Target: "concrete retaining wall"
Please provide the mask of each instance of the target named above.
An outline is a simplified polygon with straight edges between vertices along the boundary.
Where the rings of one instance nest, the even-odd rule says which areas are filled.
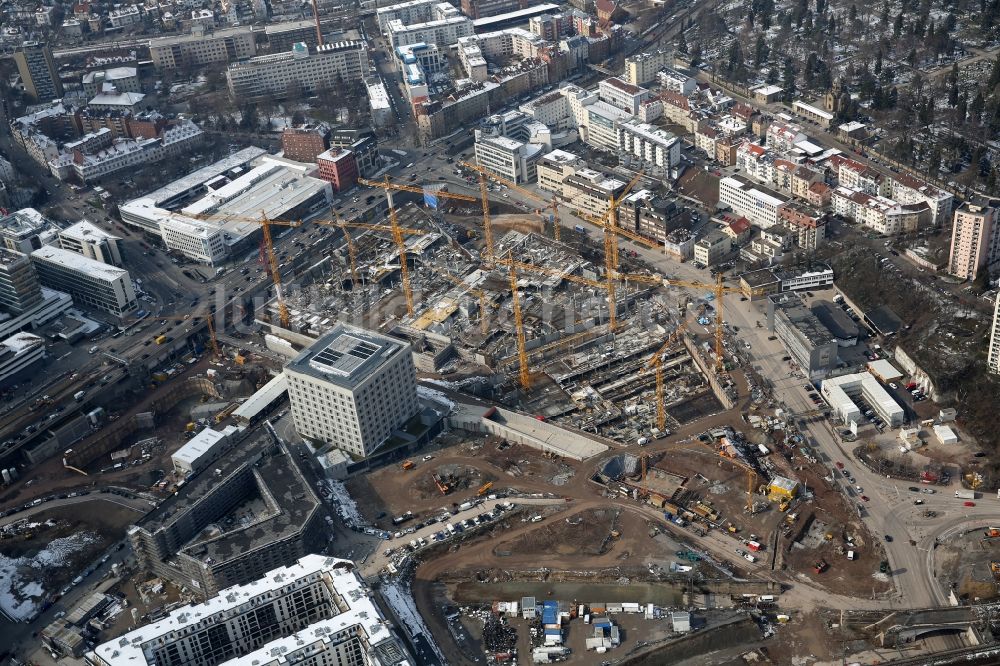
[[[681,338],[688,352],[701,372],[706,378],[715,396],[726,410],[733,409],[734,404],[721,384],[707,360],[699,352],[694,342],[689,339],[686,335],[682,335]]]

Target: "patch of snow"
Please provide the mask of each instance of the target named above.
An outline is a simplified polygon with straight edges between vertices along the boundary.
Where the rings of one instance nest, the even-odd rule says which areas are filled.
[[[455,403],[442,392],[432,389],[422,385],[417,385],[417,394],[419,398],[441,404],[447,408],[449,413],[455,409]]]
[[[441,663],[448,663],[434,641],[432,634],[428,629],[418,611],[414,600],[407,584],[401,581],[397,580],[390,583],[384,584],[381,589],[382,595],[385,600],[390,606],[409,636],[413,638],[422,635],[431,647]]]
[[[0,611],[16,621],[27,622],[35,618],[40,611],[46,593],[42,583],[33,578],[33,570],[63,568],[71,565],[70,556],[96,541],[98,537],[94,533],[82,532],[70,536],[49,541],[45,548],[32,557],[23,557],[13,558],[0,554]]]
[[[338,481],[328,480],[324,483],[330,491],[331,496],[337,507],[338,512],[345,524],[360,527],[366,524],[361,515],[355,502],[343,483]]]

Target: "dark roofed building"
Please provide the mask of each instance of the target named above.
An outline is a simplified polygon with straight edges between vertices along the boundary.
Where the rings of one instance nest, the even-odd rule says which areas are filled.
[[[837,340],[840,347],[852,346],[857,343],[860,331],[856,323],[838,306],[830,301],[821,300],[814,302],[811,306],[812,312]]]
[[[869,325],[877,334],[884,336],[890,336],[898,332],[902,325],[901,319],[891,309],[886,306],[880,306],[865,313],[864,316],[865,323]]]

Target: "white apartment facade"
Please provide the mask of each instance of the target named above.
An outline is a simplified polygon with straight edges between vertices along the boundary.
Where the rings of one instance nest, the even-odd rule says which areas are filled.
[[[872,196],[859,190],[838,186],[832,193],[831,204],[836,214],[850,218],[882,235],[888,236],[914,231],[919,227],[922,215],[926,213],[927,208],[925,204],[914,206],[904,206],[893,200],[879,196]]]
[[[651,97],[650,91],[635,85],[628,83],[617,77],[611,77],[600,82],[598,88],[598,96],[600,100],[608,103],[632,115],[638,114],[641,103]]]
[[[651,53],[643,53],[628,57],[625,62],[626,68],[625,73],[627,82],[633,85],[644,85],[655,80],[658,70],[673,64],[673,55],[667,51],[656,51]]]
[[[413,663],[374,601],[371,591],[350,561],[310,553],[289,566],[273,569],[253,582],[224,589],[203,603],[180,606],[163,618],[97,646],[84,657],[93,666],[215,666],[220,664],[270,666],[293,664],[300,666],[405,666]]]
[[[935,226],[939,225],[950,217],[954,199],[953,195],[947,191],[941,190],[925,182],[905,174],[893,174],[889,181],[889,196],[901,204],[913,204],[926,203],[930,210],[930,223]]]
[[[115,266],[122,267],[124,263],[122,252],[122,239],[105,231],[88,221],[84,220],[58,232],[59,245],[62,249],[77,253],[90,259]]]
[[[475,148],[476,161],[478,165],[503,178],[516,184],[534,182],[537,177],[536,164],[541,152],[541,147],[534,144],[529,144],[502,136],[491,137],[481,136],[476,139]]]
[[[458,42],[460,38],[471,36],[475,34],[473,21],[467,17],[459,16],[407,25],[398,20],[389,21],[388,27],[389,39],[393,49],[417,43],[425,43],[434,44],[442,49]]]
[[[728,206],[736,213],[745,217],[752,223],[762,228],[766,229],[778,223],[779,219],[779,210],[787,203],[788,199],[774,192],[762,188],[745,178],[738,176],[731,176],[720,179],[719,196],[719,207]]]
[[[409,345],[405,342],[356,327],[338,325],[335,329],[323,336],[285,366],[289,397],[296,430],[303,437],[331,444],[358,458],[368,457],[397,429],[418,413],[415,370]]]
[[[697,83],[696,79],[687,73],[670,67],[664,69],[657,74],[657,78],[662,88],[665,90],[686,96],[692,95],[697,87]]]
[[[664,168],[676,167],[680,161],[680,142],[678,138],[670,133],[632,118],[618,121],[617,128],[618,149],[622,152],[637,157],[650,164]]]
[[[250,100],[284,96],[289,92],[289,85],[297,86],[306,94],[312,95],[325,88],[334,88],[341,82],[349,83],[363,79],[368,74],[369,66],[366,44],[359,41],[330,42],[309,50],[305,43],[297,43],[292,51],[261,56],[230,65],[226,73],[230,94],[235,99]]]
[[[229,62],[253,57],[257,51],[252,30],[248,25],[199,34],[201,31],[186,35],[150,39],[149,50],[154,66],[158,71],[171,70],[220,62]]]

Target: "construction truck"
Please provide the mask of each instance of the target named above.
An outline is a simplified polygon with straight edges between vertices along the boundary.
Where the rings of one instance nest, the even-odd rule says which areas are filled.
[[[1000,537],[1000,528],[993,527],[989,527],[984,533],[984,538],[995,538]]]
[[[478,489],[477,494],[478,496],[482,496],[486,494],[493,486],[493,482],[491,481],[484,484]]]
[[[813,567],[815,574],[820,574],[824,572],[828,567],[828,563],[824,559],[820,559],[814,563]]]
[[[415,468],[415,464],[412,460],[408,460],[403,463],[402,464],[401,466],[403,470],[409,470]]]
[[[438,475],[434,474],[432,478],[438,490],[442,495],[446,495],[450,493],[452,489],[451,485]]]

